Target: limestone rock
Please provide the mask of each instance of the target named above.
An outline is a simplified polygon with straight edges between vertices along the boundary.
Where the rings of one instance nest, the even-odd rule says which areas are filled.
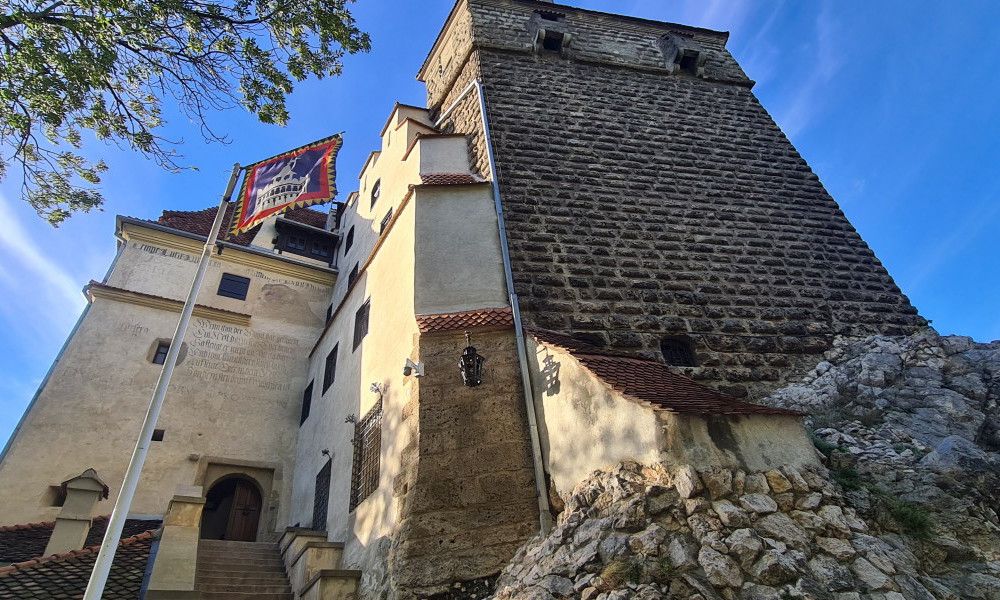
[[[772,587],[751,583],[745,583],[740,592],[742,600],[781,600],[782,596],[778,590]]]
[[[753,525],[754,529],[764,536],[779,540],[797,548],[804,548],[808,546],[808,538],[804,529],[784,513],[773,513],[757,520]]]
[[[752,474],[747,474],[744,486],[744,493],[749,494],[766,494],[770,492],[770,489],[765,475],[761,473],[756,473]]]
[[[839,563],[835,559],[830,556],[824,555],[818,555],[808,562],[808,568],[811,573],[818,582],[827,589],[831,591],[842,591],[851,590],[855,585],[855,580],[849,569]]]
[[[845,562],[850,560],[856,556],[857,552],[853,546],[845,540],[837,538],[821,537],[816,537],[816,543],[822,550],[841,562]]]
[[[770,514],[776,512],[778,509],[776,502],[768,495],[761,493],[752,493],[739,497],[740,504],[744,509],[757,514]]]
[[[750,523],[750,518],[747,512],[726,500],[720,500],[712,503],[713,509],[717,514],[722,524],[728,527],[747,527]]]
[[[746,569],[751,566],[763,548],[763,545],[758,535],[751,529],[746,528],[736,530],[725,539],[725,543],[729,548],[732,555],[738,559],[742,567]]]
[[[870,562],[864,558],[858,558],[851,564],[851,569],[865,590],[873,591],[888,590],[894,585],[888,576],[877,568]]]
[[[690,465],[685,465],[677,470],[674,476],[674,484],[681,497],[687,499],[701,493],[703,489],[703,485],[696,470]]]
[[[771,491],[776,494],[780,494],[792,490],[792,486],[788,479],[779,471],[775,470],[765,472],[764,474]]]
[[[732,493],[733,476],[731,471],[727,469],[716,469],[706,471],[701,474],[701,478],[712,500],[717,500],[726,497]]]
[[[772,550],[764,553],[750,569],[750,573],[754,580],[762,584],[776,586],[793,580],[797,575],[798,570],[794,562],[787,554],[782,554]]]
[[[742,572],[737,564],[730,558],[710,548],[703,547],[698,555],[698,562],[704,570],[708,581],[714,585],[722,587],[739,588],[743,582]]]

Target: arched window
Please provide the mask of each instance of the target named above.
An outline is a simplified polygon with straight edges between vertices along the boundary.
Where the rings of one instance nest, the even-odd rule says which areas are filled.
[[[692,344],[689,340],[681,338],[669,338],[661,340],[660,346],[661,352],[667,364],[674,366],[692,367],[696,365]]]

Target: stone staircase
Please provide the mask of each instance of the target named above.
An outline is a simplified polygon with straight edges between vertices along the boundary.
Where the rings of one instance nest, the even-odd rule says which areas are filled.
[[[293,600],[294,598],[282,558],[275,543],[200,540],[198,550],[196,586],[203,600]]]

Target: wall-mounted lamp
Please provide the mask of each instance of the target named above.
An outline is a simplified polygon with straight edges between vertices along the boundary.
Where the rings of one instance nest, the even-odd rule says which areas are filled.
[[[406,376],[414,375],[416,377],[420,377],[424,376],[424,364],[419,362],[415,362],[411,359],[407,358],[403,368],[403,375]]]
[[[459,361],[460,370],[464,385],[472,387],[482,384],[482,366],[486,359],[478,354],[476,350],[471,344],[471,334],[466,331],[467,346],[463,351]]]

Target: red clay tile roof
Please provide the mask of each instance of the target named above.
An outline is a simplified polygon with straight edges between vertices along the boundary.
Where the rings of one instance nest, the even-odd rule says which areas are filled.
[[[562,334],[531,329],[530,335],[538,341],[566,350],[586,369],[601,379],[617,391],[632,398],[652,404],[657,408],[680,414],[706,415],[711,414],[734,415],[784,415],[805,416],[801,412],[758,405],[745,402],[698,383],[689,377],[673,371],[666,365],[655,361],[590,351],[593,347]]]
[[[84,549],[16,563],[6,567],[0,567],[0,598],[9,598],[21,600],[68,600],[82,598],[100,546],[92,546]],[[146,531],[120,541],[103,595],[103,600],[133,600],[138,597],[148,561],[153,540],[153,531]]]
[[[52,532],[54,521],[8,526],[0,526],[0,563],[12,563],[25,561],[42,556]],[[127,519],[121,537],[129,537],[142,532],[158,528],[162,524],[160,520]],[[91,529],[85,541],[84,546],[100,545],[106,530],[108,520],[107,516],[94,517]]]
[[[432,174],[420,174],[422,184],[429,185],[451,185],[477,183],[481,181],[471,174],[453,173],[436,173]]]
[[[161,225],[201,236],[207,236],[216,215],[217,207],[212,207],[197,211],[164,211],[155,222]],[[290,220],[322,229],[326,228],[327,214],[305,207],[287,211],[282,216]],[[242,233],[227,241],[236,245],[249,246],[260,226]],[[236,204],[232,202],[227,209],[226,216],[222,227],[223,231],[229,227]]]
[[[513,318],[511,308],[493,308],[466,312],[431,315],[417,315],[416,319],[421,333],[488,327],[513,327]]]

